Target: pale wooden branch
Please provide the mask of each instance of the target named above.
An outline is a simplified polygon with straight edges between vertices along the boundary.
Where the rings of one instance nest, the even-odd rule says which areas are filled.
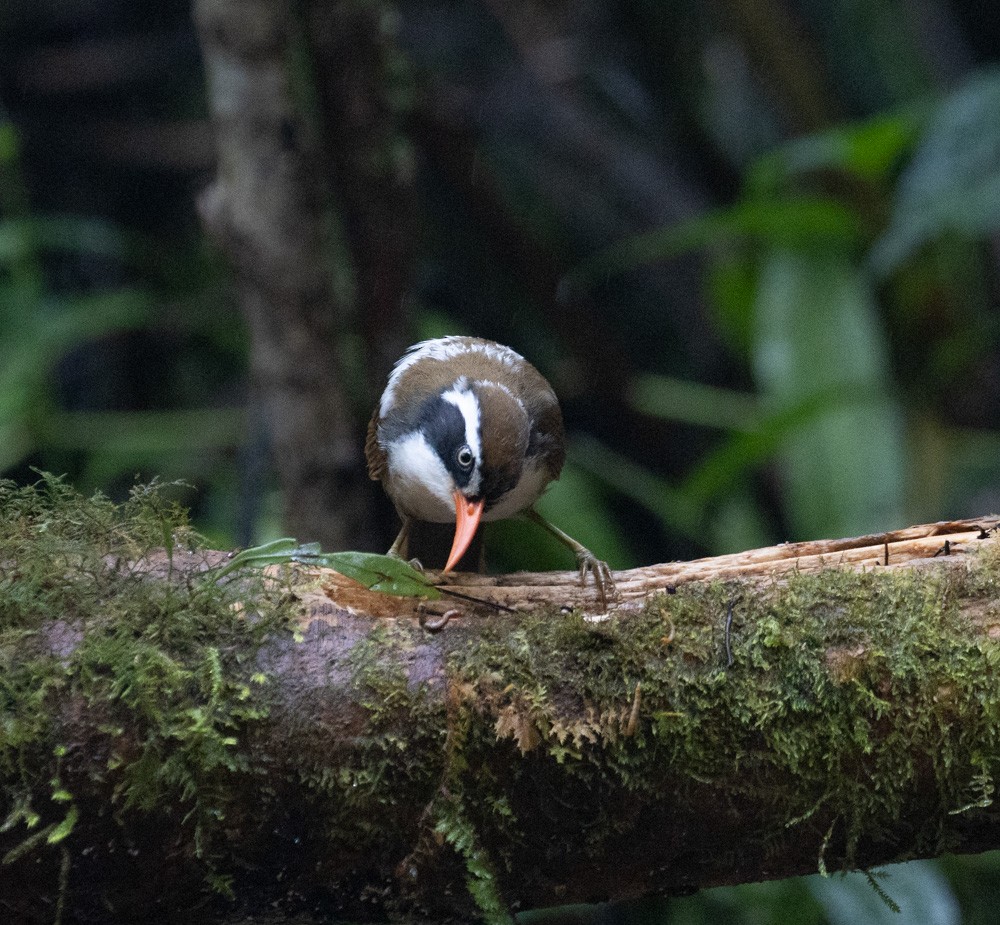
[[[652,594],[674,590],[685,583],[718,581],[769,582],[792,573],[811,574],[827,569],[924,569],[931,565],[964,566],[970,553],[997,528],[998,517],[988,516],[982,518],[940,522],[852,538],[785,543],[769,547],[683,562],[673,562],[614,572],[617,594],[610,604],[610,611],[640,608]],[[592,586],[582,585],[575,571],[486,576],[467,573],[446,576],[433,572],[445,592],[452,590],[474,596],[488,603],[525,611],[546,605],[562,608],[598,609],[598,600]],[[369,595],[348,579],[330,570],[320,572],[326,593],[331,599],[351,602],[351,606],[377,615],[417,615],[417,604],[406,605],[405,599],[386,599],[386,595]],[[468,602],[454,601],[460,611]]]

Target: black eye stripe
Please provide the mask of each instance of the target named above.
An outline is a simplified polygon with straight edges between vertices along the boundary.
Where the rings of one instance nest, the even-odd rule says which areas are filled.
[[[438,395],[427,401],[421,408],[418,419],[418,426],[453,478],[458,488],[466,488],[474,471],[475,459],[467,442],[466,421],[459,408],[454,404]],[[459,454],[463,449],[469,451],[470,459],[469,464],[463,464],[459,459]]]

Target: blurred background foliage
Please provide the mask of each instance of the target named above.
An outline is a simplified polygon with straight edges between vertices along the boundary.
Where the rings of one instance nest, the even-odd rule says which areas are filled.
[[[618,567],[725,552],[786,540],[848,535],[1000,510],[1000,314],[1000,5],[964,0],[437,0],[343,0],[376,8],[399,50],[394,99],[404,117],[399,149],[412,164],[418,217],[407,312],[410,340],[452,331],[492,337],[523,351],[550,379],[563,400],[571,441],[567,472],[541,504],[544,513]],[[66,474],[82,489],[121,495],[137,476],[187,479],[196,524],[221,547],[262,541],[280,533],[279,502],[262,427],[248,411],[248,339],[226,264],[203,237],[193,203],[215,168],[203,77],[188,0],[7,0],[0,9],[0,475],[28,482],[35,467]],[[582,912],[578,922],[881,922],[879,910],[852,917],[852,878],[706,892],[692,899]],[[1000,884],[996,859],[905,867],[885,884],[913,922],[992,922],[988,893]],[[564,553],[528,525],[497,525],[493,567],[567,567]],[[357,394],[358,407],[372,407],[375,395]]]

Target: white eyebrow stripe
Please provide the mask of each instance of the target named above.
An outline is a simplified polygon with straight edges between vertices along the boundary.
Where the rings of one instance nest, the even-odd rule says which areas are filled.
[[[480,406],[477,398],[468,388],[467,381],[462,377],[453,388],[442,394],[442,399],[454,405],[461,413],[465,422],[465,433],[466,441],[473,453],[475,460],[476,474],[473,479],[478,478],[478,471],[482,461],[481,451],[480,416]]]

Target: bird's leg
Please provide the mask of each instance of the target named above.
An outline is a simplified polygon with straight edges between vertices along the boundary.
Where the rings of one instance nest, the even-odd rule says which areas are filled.
[[[406,515],[400,515],[402,519],[403,523],[400,531],[386,555],[402,560],[418,571],[423,572],[424,568],[421,562],[417,558],[408,559],[408,549],[409,537],[414,520]]]
[[[602,607],[606,607],[608,594],[615,594],[615,583],[609,566],[603,561],[597,558],[589,549],[548,521],[532,508],[524,512],[528,518],[542,527],[571,550],[576,557],[579,567],[581,584],[585,584],[587,573],[590,572],[593,576]]]
[[[402,519],[402,526],[395,540],[387,553],[387,555],[406,560],[408,549],[408,543],[409,535],[413,522],[411,518],[405,515],[401,515]]]

